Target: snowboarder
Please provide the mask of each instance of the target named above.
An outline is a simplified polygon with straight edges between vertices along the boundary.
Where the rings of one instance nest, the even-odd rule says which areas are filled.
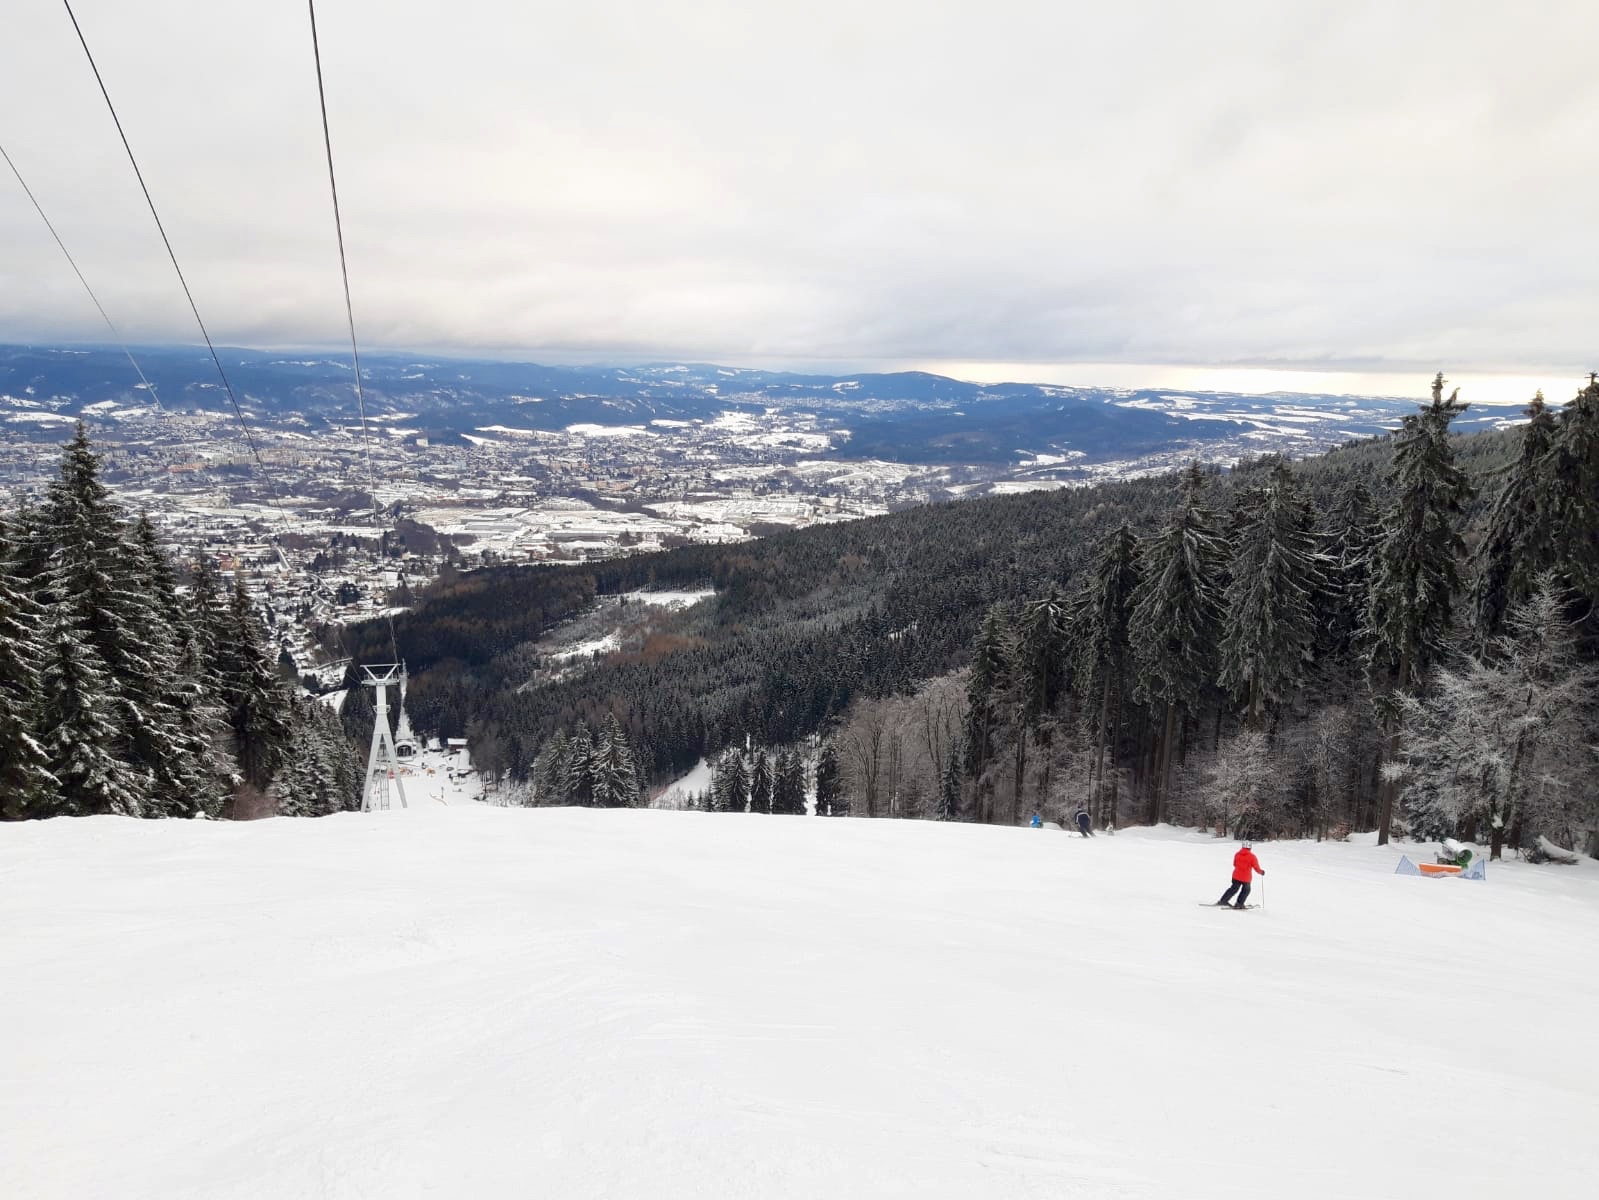
[[[1265,872],[1252,850],[1251,844],[1247,840],[1235,855],[1231,884],[1222,897],[1216,902],[1217,906],[1230,906],[1239,910],[1244,909],[1251,890],[1253,873],[1258,873],[1264,877]],[[1236,891],[1237,895],[1237,902],[1229,905]]]
[[[1032,815],[1029,824],[1031,828],[1042,828],[1042,820],[1039,812],[1035,811]]]
[[[1079,806],[1074,814],[1073,819],[1083,837],[1093,837],[1091,818],[1085,807]]]

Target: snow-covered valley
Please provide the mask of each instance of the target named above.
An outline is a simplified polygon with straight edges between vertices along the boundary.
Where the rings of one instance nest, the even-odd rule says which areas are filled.
[[[1203,908],[1227,879],[1232,845],[1166,829],[1084,840],[1052,830],[645,811],[525,810],[431,805],[387,813],[245,823],[67,819],[3,826],[0,848],[0,1195],[31,1198],[454,1197],[1338,1197],[1587,1195],[1598,1164],[1599,1083],[1591,1040],[1599,866],[1492,865],[1484,883],[1394,876],[1401,846],[1266,843],[1267,907],[1243,914]]]

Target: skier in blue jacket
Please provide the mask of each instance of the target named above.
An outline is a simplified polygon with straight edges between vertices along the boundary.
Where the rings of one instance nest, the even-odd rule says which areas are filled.
[[[1074,819],[1080,832],[1083,837],[1093,837],[1091,818],[1085,807],[1079,806],[1074,815]]]

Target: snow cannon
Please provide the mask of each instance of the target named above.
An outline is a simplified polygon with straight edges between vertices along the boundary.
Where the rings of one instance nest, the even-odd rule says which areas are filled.
[[[1486,881],[1485,860],[1478,859],[1463,866],[1450,863],[1416,863],[1407,856],[1402,855],[1395,873],[1402,875],[1434,877],[1449,876],[1459,878]]]
[[[1452,838],[1447,838],[1442,841],[1440,850],[1437,856],[1437,864],[1464,868],[1470,865],[1473,855],[1473,851],[1462,843]]]

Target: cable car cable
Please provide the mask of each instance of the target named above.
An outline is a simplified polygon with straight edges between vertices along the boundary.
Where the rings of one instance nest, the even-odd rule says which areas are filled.
[[[37,198],[4,147],[0,144],[0,156],[7,164],[71,267],[138,377],[142,386],[150,396],[158,411],[167,414],[155,388],[148,380],[119,331],[103,306]]]
[[[343,289],[354,369],[354,379],[373,508],[374,528],[382,524],[366,413],[360,361],[354,320],[346,252],[338,196],[314,1],[308,0],[309,14],[324,143],[343,285]],[[393,618],[385,605],[394,661],[400,661]],[[380,535],[379,546],[381,551],[382,540]]]
[[[267,484],[271,498],[285,524],[288,516],[278,501],[276,485],[264,462],[251,429],[218,355],[179,263],[102,76],[69,0],[63,0],[64,4],[111,116],[173,266],[242,430],[247,444]],[[280,546],[277,554],[286,564]]]

